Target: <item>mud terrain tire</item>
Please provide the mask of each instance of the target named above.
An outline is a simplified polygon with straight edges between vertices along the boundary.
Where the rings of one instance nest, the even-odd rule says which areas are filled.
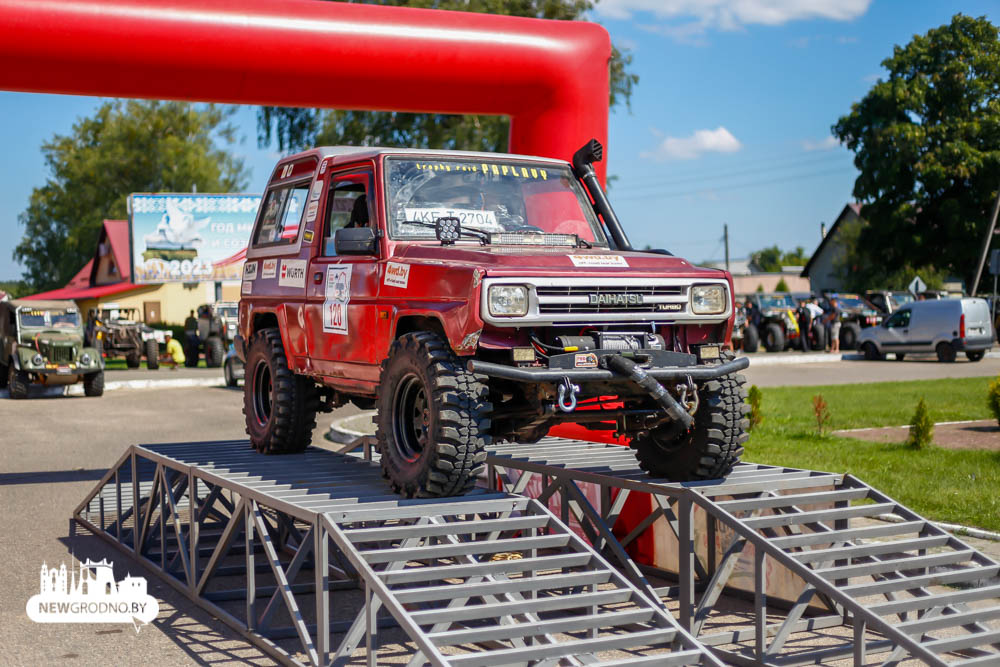
[[[381,458],[383,474],[397,493],[407,497],[436,497],[460,495],[470,490],[485,466],[485,448],[490,442],[490,415],[492,408],[485,379],[467,371],[464,364],[452,351],[447,342],[432,332],[417,332],[404,335],[395,341],[383,363],[377,397],[376,442]]]
[[[233,359],[227,359],[224,363],[224,376],[227,387],[238,387],[238,380],[235,375],[233,367]]]
[[[750,408],[746,402],[745,377],[739,373],[704,382],[699,389],[699,407],[695,415],[695,427],[671,441],[664,441],[658,437],[658,430],[635,438],[630,442],[641,468],[652,476],[666,478],[672,481],[686,481],[723,478],[728,475],[739,461],[744,450],[749,422],[745,417]]]
[[[84,390],[85,396],[92,397],[99,397],[103,395],[104,391],[104,371],[97,372],[88,374],[84,376]]]
[[[146,364],[148,370],[157,370],[159,367],[159,349],[158,342],[152,338],[145,341],[144,345],[145,347]]]
[[[768,352],[782,352],[785,348],[785,340],[784,333],[779,325],[774,323],[766,325],[764,341],[765,347]]]
[[[861,329],[857,323],[853,322],[843,323],[840,334],[840,348],[843,350],[852,350],[856,349]]]
[[[139,368],[141,361],[141,355],[138,349],[127,353],[125,359],[127,368],[132,369]]]
[[[207,339],[205,343],[205,354],[206,366],[210,368],[218,368],[222,365],[225,354],[223,342],[219,337],[213,336]]]
[[[743,344],[742,348],[744,353],[752,353],[758,351],[760,340],[759,333],[755,325],[750,324],[745,327],[744,332]]]
[[[294,374],[289,368],[278,328],[264,328],[255,334],[248,349],[244,393],[244,410],[247,431],[252,447],[263,454],[285,454],[302,452],[311,443],[319,401],[315,384],[311,379]]]

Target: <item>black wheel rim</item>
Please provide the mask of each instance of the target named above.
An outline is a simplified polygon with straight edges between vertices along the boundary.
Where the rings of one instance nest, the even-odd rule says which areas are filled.
[[[427,447],[430,433],[430,408],[423,383],[416,374],[408,374],[398,383],[394,392],[392,405],[393,445],[399,457],[409,462],[414,462],[423,454]]]
[[[260,426],[266,425],[270,418],[272,407],[272,381],[270,369],[266,360],[260,359],[254,368],[252,398],[254,416]]]

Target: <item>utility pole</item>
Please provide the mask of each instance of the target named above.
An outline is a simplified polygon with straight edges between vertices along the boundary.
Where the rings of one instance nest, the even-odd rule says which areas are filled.
[[[724,224],[724,236],[725,258],[725,267],[727,272],[731,271],[730,270],[730,264],[729,243],[728,224]]]
[[[989,250],[996,225],[998,216],[998,212],[1000,212],[1000,189],[998,189],[997,198],[993,210],[990,223],[983,241],[983,245],[974,283],[971,288],[971,296],[976,296],[978,286]]]

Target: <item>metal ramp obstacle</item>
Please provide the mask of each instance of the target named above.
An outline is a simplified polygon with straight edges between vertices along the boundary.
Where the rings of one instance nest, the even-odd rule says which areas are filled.
[[[376,664],[387,651],[411,665],[720,665],[718,659],[690,636],[660,604],[654,602],[536,500],[504,492],[480,492],[458,498],[410,500],[393,495],[374,463],[316,448],[294,456],[268,457],[253,452],[245,440],[131,446],[74,512],[73,522],[110,542],[279,661],[288,664]]]
[[[497,444],[490,448],[488,477],[513,494],[532,489],[540,502],[557,504],[564,524],[574,519],[593,546],[615,564],[644,594],[676,612],[682,626],[730,664],[827,664],[838,659],[852,664],[896,664],[908,659],[922,664],[1000,665],[1000,588],[996,579],[1000,565],[853,476],[741,463],[726,480],[675,484],[648,477],[627,447],[549,437],[533,445]],[[631,494],[650,493],[649,510],[626,534],[613,532]],[[628,554],[644,536],[663,550],[671,569],[637,564]]]

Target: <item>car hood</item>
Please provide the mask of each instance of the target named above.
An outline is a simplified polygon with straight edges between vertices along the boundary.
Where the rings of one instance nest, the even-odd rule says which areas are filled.
[[[426,244],[413,244],[397,247],[393,260],[411,260],[423,263],[439,263],[453,266],[462,265],[486,270],[487,275],[496,277],[545,275],[594,276],[626,275],[630,277],[686,277],[724,280],[726,273],[720,270],[697,267],[682,258],[653,253],[612,251],[601,249],[586,249],[520,246],[458,246],[444,247]]]

